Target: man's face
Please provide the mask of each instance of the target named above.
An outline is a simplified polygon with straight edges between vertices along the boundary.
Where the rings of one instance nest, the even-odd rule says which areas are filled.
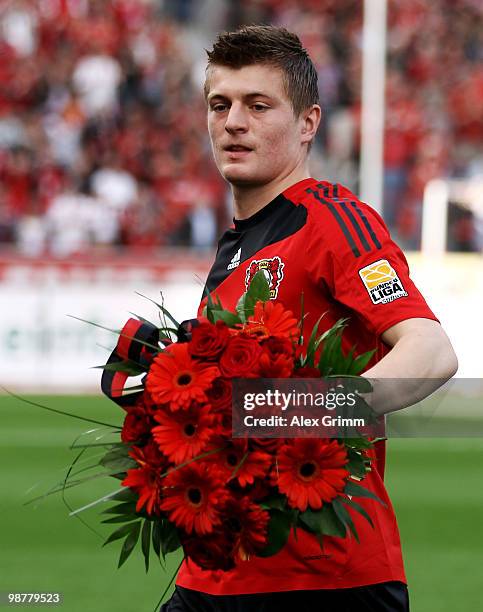
[[[294,116],[293,108],[285,90],[282,71],[275,67],[263,64],[257,64],[236,69],[220,66],[210,67],[208,73],[208,127],[213,149],[215,161],[220,172],[227,181],[237,186],[261,186],[286,176],[306,157],[306,150],[301,141],[302,121]]]

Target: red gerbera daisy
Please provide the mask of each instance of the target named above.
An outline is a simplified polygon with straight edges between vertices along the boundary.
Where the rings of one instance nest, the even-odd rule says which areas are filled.
[[[220,570],[227,571],[234,568],[235,564],[233,554],[235,543],[233,534],[224,530],[221,534],[217,528],[217,533],[210,534],[202,537],[197,535],[187,536],[181,539],[185,555],[200,567],[206,570]]]
[[[153,427],[152,431],[153,437],[162,452],[174,463],[178,464],[193,458],[201,452],[215,432],[211,425],[218,421],[217,416],[212,413],[209,406],[199,408],[193,407],[183,411],[178,411],[174,413],[166,411],[159,411],[153,418],[161,425]]]
[[[224,511],[224,526],[229,532],[235,536],[235,553],[243,560],[248,560],[249,556],[255,554],[265,547],[267,540],[267,530],[269,519],[269,513],[253,502],[247,497],[236,498],[232,497],[227,500]]]
[[[261,378],[287,378],[291,376],[294,365],[294,347],[292,341],[284,337],[276,337],[272,336],[262,343],[263,351],[259,360]]]
[[[154,400],[159,404],[169,403],[172,410],[176,410],[180,408],[187,409],[192,402],[204,403],[207,399],[206,392],[212,382],[219,374],[218,368],[212,364],[206,365],[191,358],[186,343],[172,344],[155,358],[147,376],[146,387]]]
[[[214,469],[212,465],[201,461],[196,461],[182,468],[172,471],[165,479],[164,497],[160,505],[161,510],[167,512],[170,520],[190,534],[194,532],[200,535],[212,533],[215,527],[221,523],[220,512],[228,494],[219,473]]]
[[[228,480],[234,477],[242,487],[253,484],[256,478],[264,478],[267,474],[271,466],[272,460],[271,456],[267,453],[257,450],[249,450],[246,440],[240,439],[233,439],[225,449],[219,453],[213,455],[210,461],[215,463],[225,479]]]
[[[137,513],[146,505],[147,514],[158,513],[162,486],[162,480],[161,475],[164,471],[166,467],[166,459],[159,451],[153,442],[149,442],[145,447],[133,447],[129,454],[139,465],[140,467],[127,470],[127,477],[122,481],[122,485],[130,488],[136,492],[139,496],[136,506]]]
[[[324,502],[329,502],[343,492],[349,473],[344,467],[348,461],[345,449],[335,440],[302,438],[291,440],[277,452],[277,464],[272,474],[272,483],[278,487],[279,491],[287,496],[290,505],[304,511],[309,507],[313,509],[320,509]]]
[[[297,340],[300,334],[300,330],[298,326],[298,321],[293,316],[292,312],[285,309],[281,303],[270,300],[266,302],[258,301],[255,305],[253,315],[248,318],[248,323],[243,327],[243,331],[260,339],[268,338],[270,336],[279,336],[288,338],[292,340]]]

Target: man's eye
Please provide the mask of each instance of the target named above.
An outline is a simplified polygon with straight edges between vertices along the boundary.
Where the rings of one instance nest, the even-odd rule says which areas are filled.
[[[211,107],[214,112],[223,112],[226,110],[227,106],[224,104],[218,103],[220,104],[216,104]]]
[[[252,107],[256,112],[262,112],[267,110],[268,108],[269,107],[265,105],[260,103],[256,103],[258,104],[253,104]]]

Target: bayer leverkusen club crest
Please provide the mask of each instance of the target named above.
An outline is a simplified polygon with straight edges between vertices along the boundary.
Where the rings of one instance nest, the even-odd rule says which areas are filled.
[[[245,283],[246,291],[255,275],[261,269],[264,273],[269,286],[270,292],[270,299],[276,299],[278,294],[278,290],[280,283],[283,278],[283,272],[284,264],[279,256],[272,257],[274,258],[256,260],[252,260],[246,270]]]

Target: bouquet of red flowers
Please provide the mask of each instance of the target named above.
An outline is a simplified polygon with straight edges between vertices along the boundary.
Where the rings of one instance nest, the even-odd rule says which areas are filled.
[[[320,335],[316,324],[305,347],[302,335],[303,313],[300,322],[278,302],[270,300],[268,286],[261,271],[238,301],[235,313],[224,309],[219,301],[209,299],[202,317],[181,325],[159,304],[164,323],[159,328],[142,319],[130,319],[121,332],[117,346],[103,372],[103,391],[127,411],[119,440],[106,446],[107,452],[100,462],[111,476],[121,479],[122,489],[99,500],[117,503],[103,512],[111,516],[105,523],[122,523],[105,543],[124,538],[119,564],[124,563],[140,538],[147,570],[151,546],[159,557],[182,547],[185,555],[204,568],[227,570],[251,555],[270,556],[282,549],[292,529],[301,528],[317,535],[323,547],[323,536],[358,536],[347,507],[372,520],[363,507],[352,498],[360,496],[378,499],[360,483],[371,466],[366,452],[372,445],[366,438],[232,438],[232,383],[235,379],[325,377],[338,374],[352,377],[367,390],[367,381],[357,376],[369,362],[372,352],[356,357],[342,353],[341,342],[344,320]],[[142,383],[126,389],[128,377],[142,375]]]

